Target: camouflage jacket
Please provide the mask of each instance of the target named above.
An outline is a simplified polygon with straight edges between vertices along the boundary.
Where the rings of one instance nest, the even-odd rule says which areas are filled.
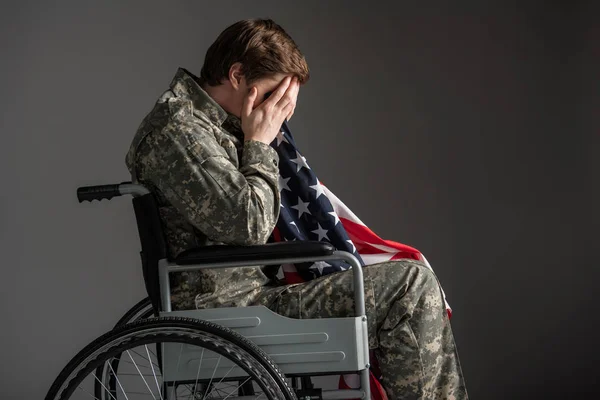
[[[187,249],[210,245],[229,244],[245,245],[266,243],[278,219],[280,207],[278,153],[269,145],[256,141],[245,141],[239,118],[227,113],[197,84],[197,78],[180,67],[168,88],[160,97],[138,128],[126,157],[126,163],[133,180],[146,186],[156,194],[170,258]],[[174,310],[223,305],[232,306],[246,306],[269,280],[259,267],[244,267],[233,269],[217,269],[171,274],[172,305]]]

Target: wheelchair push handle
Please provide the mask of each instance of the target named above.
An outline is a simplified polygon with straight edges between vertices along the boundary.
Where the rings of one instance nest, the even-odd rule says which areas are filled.
[[[80,202],[86,201],[101,200],[105,199],[109,200],[116,196],[121,196],[119,189],[119,184],[112,184],[108,185],[101,185],[81,187],[77,189],[77,197]]]
[[[116,184],[100,185],[80,187],[77,190],[77,197],[80,203],[84,201],[102,200],[105,199],[109,200],[115,197],[126,195],[141,196],[149,193],[148,189],[141,185],[137,184],[133,184],[130,182],[122,182],[124,183]]]

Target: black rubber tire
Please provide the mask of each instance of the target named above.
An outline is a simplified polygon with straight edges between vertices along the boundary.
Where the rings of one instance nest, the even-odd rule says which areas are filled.
[[[257,383],[271,399],[282,400],[297,400],[296,395],[286,382],[285,377],[268,355],[252,342],[232,330],[210,322],[187,318],[168,317],[148,319],[120,326],[101,336],[80,351],[64,368],[54,382],[45,398],[47,400],[67,400],[81,381],[95,369],[116,354],[120,354],[127,349],[132,347],[164,340],[202,346],[228,358],[235,357],[239,366],[255,379]]]
[[[135,305],[121,317],[121,319],[116,323],[115,328],[125,324],[137,321],[143,319],[147,319],[153,317],[157,317],[153,310],[151,302],[149,296],[140,301]]]

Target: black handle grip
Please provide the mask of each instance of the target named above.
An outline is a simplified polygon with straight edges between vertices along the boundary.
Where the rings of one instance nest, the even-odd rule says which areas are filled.
[[[109,185],[101,185],[93,186],[81,187],[77,189],[77,197],[80,203],[84,201],[88,201],[108,199],[109,200],[116,196],[121,196],[119,189],[120,184],[111,184]]]

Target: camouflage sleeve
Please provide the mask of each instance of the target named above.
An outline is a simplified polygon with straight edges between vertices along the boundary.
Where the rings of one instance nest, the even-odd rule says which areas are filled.
[[[278,154],[271,146],[257,141],[245,141],[243,149],[243,153],[239,169],[230,160],[213,135],[202,128],[200,133],[196,128],[193,135],[186,135],[184,126],[161,136],[175,142],[165,143],[170,150],[166,152],[162,146],[162,165],[158,168],[153,168],[153,173],[159,175],[153,179],[167,200],[183,214],[195,226],[212,240],[229,244],[245,245],[266,243],[279,217],[280,199],[278,184]],[[185,140],[176,138],[181,135],[185,135]]]

